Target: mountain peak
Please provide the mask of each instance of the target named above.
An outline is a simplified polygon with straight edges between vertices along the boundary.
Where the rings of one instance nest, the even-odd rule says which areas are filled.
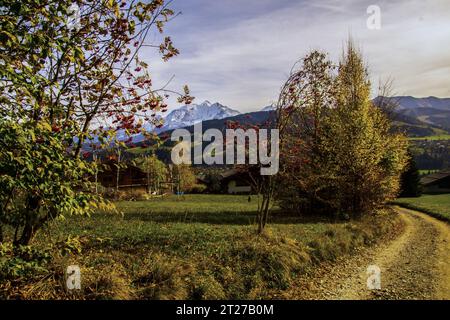
[[[194,124],[199,122],[208,120],[221,119],[240,114],[239,112],[221,104],[217,102],[212,104],[207,99],[205,101],[199,104],[194,104],[186,105],[174,110],[168,114],[164,121],[164,125],[162,131],[178,128],[190,126]]]
[[[204,101],[199,105],[211,106],[211,102],[208,100],[206,100]]]
[[[270,104],[272,105],[269,105],[261,109],[261,111],[267,112],[268,111],[272,111],[276,110],[276,108],[274,104]]]

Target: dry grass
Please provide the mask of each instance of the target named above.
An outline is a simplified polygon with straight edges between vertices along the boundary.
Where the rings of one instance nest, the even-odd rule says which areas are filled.
[[[386,211],[374,216],[351,222],[337,222],[324,219],[306,219],[275,215],[264,235],[256,235],[253,223],[256,203],[247,201],[247,197],[231,196],[200,196],[170,199],[160,201],[120,203],[124,216],[98,213],[91,218],[69,219],[55,223],[46,231],[52,235],[52,243],[43,233],[36,240],[35,246],[49,251],[53,259],[42,265],[45,270],[37,275],[14,277],[4,277],[0,284],[0,297],[6,299],[234,299],[252,299],[275,298],[279,292],[288,289],[297,276],[325,260],[333,260],[340,255],[351,254],[359,246],[371,244],[378,241],[397,227],[398,221],[394,213]],[[82,290],[78,292],[66,292],[64,275],[67,265],[80,265],[82,277]],[[64,241],[69,234],[75,237]]]

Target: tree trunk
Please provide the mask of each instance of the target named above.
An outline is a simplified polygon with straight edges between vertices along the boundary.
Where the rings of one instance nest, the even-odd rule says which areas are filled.
[[[39,212],[41,207],[40,202],[40,198],[35,196],[29,196],[27,200],[26,212],[24,226],[21,233],[20,238],[17,237],[20,226],[17,226],[15,232],[13,245],[28,245],[33,238],[39,228],[41,228],[49,219],[53,219],[56,215],[55,210],[52,210],[42,217],[39,217]]]
[[[120,168],[121,156],[121,152],[119,148],[118,151],[117,165],[116,180],[116,198],[118,195],[119,188],[120,174]]]
[[[268,218],[269,212],[270,203],[271,199],[271,194],[269,194],[266,201],[266,207],[264,208],[264,212],[263,229],[266,226]]]
[[[265,188],[263,195],[261,206],[258,211],[258,234],[262,233],[267,223],[269,212],[270,204],[272,193],[272,180],[269,176],[268,180],[267,185]]]
[[[24,228],[21,236],[15,244],[16,245],[28,245],[32,239],[36,231],[34,227],[29,224],[26,224]]]
[[[263,224],[264,218],[264,211],[266,198],[264,194],[263,196],[261,206],[258,211],[258,234],[260,234],[263,232],[264,226],[264,222]]]
[[[93,153],[93,157],[95,165],[95,194],[98,194],[98,169],[97,156],[95,152]]]

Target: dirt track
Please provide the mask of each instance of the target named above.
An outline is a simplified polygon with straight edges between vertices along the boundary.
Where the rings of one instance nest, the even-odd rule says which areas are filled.
[[[401,208],[396,209],[405,223],[405,230],[399,237],[387,243],[374,247],[361,250],[351,257],[343,258],[332,264],[324,265],[313,273],[300,280],[303,285],[291,292],[289,298],[302,299],[450,299],[450,225],[419,212]],[[381,290],[368,290],[367,285],[367,269],[368,265],[377,265],[381,270]]]

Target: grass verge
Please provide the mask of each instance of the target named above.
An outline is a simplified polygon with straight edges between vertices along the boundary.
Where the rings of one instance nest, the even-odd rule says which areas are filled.
[[[332,261],[342,255],[351,254],[357,247],[371,245],[402,228],[395,213],[387,210],[361,220],[348,222],[288,216],[278,212],[274,214],[264,235],[255,234],[255,213],[257,205],[255,199],[249,202],[246,196],[195,195],[197,196],[173,197],[151,201],[117,203],[124,215],[98,213],[89,218],[71,218],[55,222],[35,239],[33,252],[23,255],[15,263],[11,263],[13,252],[4,246],[0,252],[0,298],[7,299],[185,299],[267,299],[276,298],[293,283],[296,277],[324,261]],[[80,266],[82,290],[68,292],[65,287],[65,272],[68,265]],[[30,261],[39,261],[30,265]]]
[[[422,195],[421,197],[411,198],[399,198],[395,201],[395,205],[396,204],[409,209],[416,210],[423,212],[441,220],[445,221],[450,222],[450,194],[431,194],[429,195]]]

